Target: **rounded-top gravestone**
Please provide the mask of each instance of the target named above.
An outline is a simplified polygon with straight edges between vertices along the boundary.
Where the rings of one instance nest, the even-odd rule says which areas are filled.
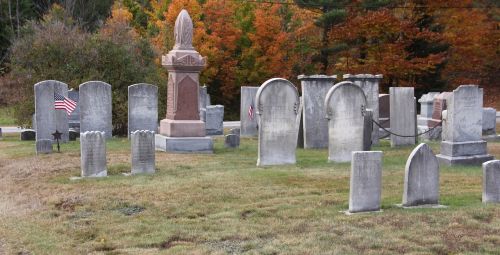
[[[56,130],[62,133],[61,142],[67,142],[69,138],[68,131],[69,133],[68,116],[65,110],[55,110],[55,92],[61,96],[68,97],[68,85],[59,81],[53,80],[47,80],[45,81],[41,81],[34,85],[35,101],[35,121],[34,125],[36,132],[36,140],[48,139],[54,142],[52,135]]]
[[[139,84],[135,84],[128,87],[128,137],[133,132],[139,130],[149,130],[155,133],[157,132],[158,122],[158,87],[150,84],[141,83]]]
[[[80,112],[80,132],[82,133],[88,131],[99,131],[104,132],[106,138],[112,138],[112,108],[111,89],[111,85],[101,81],[90,81],[84,83],[79,86]]]

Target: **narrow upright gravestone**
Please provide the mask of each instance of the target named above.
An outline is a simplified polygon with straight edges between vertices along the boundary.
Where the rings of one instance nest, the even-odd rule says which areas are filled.
[[[367,102],[367,108],[373,109],[373,120],[379,123],[379,84],[383,77],[381,74],[376,75],[368,74],[356,74],[358,75],[345,74],[343,77],[345,80],[350,81],[361,88],[365,94]],[[374,124],[372,131],[372,144],[376,146],[379,142],[379,127]]]
[[[111,85],[100,81],[90,81],[84,83],[79,86],[80,108],[80,131],[81,133],[89,131],[103,131],[106,138],[112,138],[112,108],[111,89]]]
[[[207,135],[223,135],[223,124],[224,110],[224,106],[220,105],[208,105],[210,106],[206,106],[205,121],[206,131]]]
[[[379,122],[383,128],[390,128],[390,95],[388,94],[380,94],[379,97]],[[379,138],[380,137],[384,136],[381,134],[379,134]],[[378,127],[380,132],[380,128],[377,126],[377,129]]]
[[[482,163],[483,173],[483,188],[482,199],[483,203],[500,203],[500,160],[493,160]]]
[[[365,95],[359,86],[355,85],[351,82],[340,82],[330,89],[325,99],[326,117],[328,120],[329,140],[329,155],[328,160],[335,162],[350,162],[352,151],[362,151],[364,148],[364,140],[365,134],[364,130],[365,122],[363,114],[367,104]]]
[[[440,154],[437,155],[438,159],[441,164],[451,165],[460,164],[467,164],[478,165],[486,161],[493,159],[493,157],[487,153],[487,142],[482,140],[482,115],[483,93],[482,89],[475,85],[462,85],[454,90],[452,95],[448,100],[448,107],[446,111],[443,111],[443,128]]]
[[[103,177],[107,176],[106,157],[106,140],[104,132],[96,131],[87,131],[80,134],[81,160],[81,173],[82,177]]]
[[[382,171],[382,157],[383,153],[380,151],[372,151],[368,152],[364,151],[356,151],[352,153],[352,157],[350,183],[349,209],[349,213],[376,211],[380,211],[381,197]]]
[[[258,126],[255,104],[255,97],[259,88],[260,87],[255,87],[241,86],[240,111],[240,128],[241,136],[257,136],[258,130],[257,124]]]
[[[150,84],[141,83],[139,84],[135,84],[128,87],[128,135],[133,132],[139,130],[149,130],[155,133],[157,132],[158,122],[158,87]]]
[[[302,119],[303,127],[303,148],[307,149],[312,148],[328,148],[328,123],[325,117],[326,113],[325,108],[323,103],[326,95],[331,87],[333,87],[336,77],[335,75],[331,76],[323,75],[313,75],[309,76],[303,75],[299,75],[298,78],[301,82],[303,109]]]
[[[155,132],[147,130],[136,130],[131,133],[131,140],[132,162],[132,174],[150,174],[155,172]]]
[[[224,144],[226,148],[234,148],[239,147],[240,143],[240,138],[239,134],[229,134],[225,136],[225,144]]]
[[[65,110],[56,110],[54,105],[55,101],[55,93],[65,97],[68,97],[68,88],[67,84],[53,80],[45,80],[34,85],[35,101],[35,122],[34,126],[36,127],[36,140],[48,139],[54,142],[52,135],[58,129],[62,134],[61,141],[66,143],[69,139],[69,133],[68,116]]]
[[[257,166],[288,164],[296,164],[296,152],[298,131],[300,119],[300,104],[298,92],[294,85],[285,79],[275,78],[269,80],[262,84],[258,91],[255,99],[257,112],[259,116],[258,159]]]
[[[496,109],[492,108],[483,108],[482,121],[482,131],[483,139],[492,140],[497,140],[500,138],[496,133]]]
[[[369,109],[366,109],[363,115],[364,119],[363,134],[363,151],[370,151],[371,149],[372,143],[372,139],[373,119],[373,110]]]
[[[41,139],[36,141],[36,153],[37,155],[42,154],[48,154],[52,153],[52,140],[50,139]]]
[[[390,122],[391,132],[398,135],[391,134],[391,146],[393,147],[405,145],[414,145],[416,140],[416,101],[414,95],[414,87],[390,87]]]
[[[429,146],[424,143],[420,143],[411,153],[406,163],[404,185],[403,202],[403,206],[436,205],[439,203],[439,164],[436,157]]]

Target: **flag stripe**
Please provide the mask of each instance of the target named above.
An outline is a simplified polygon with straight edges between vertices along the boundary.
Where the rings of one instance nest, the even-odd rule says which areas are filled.
[[[56,110],[65,110],[69,116],[73,111],[74,111],[77,105],[78,104],[74,101],[68,98],[63,96],[56,93],[54,93],[54,105]]]

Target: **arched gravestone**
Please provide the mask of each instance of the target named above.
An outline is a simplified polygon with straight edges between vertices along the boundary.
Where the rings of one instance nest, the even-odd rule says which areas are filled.
[[[351,162],[351,153],[354,151],[363,151],[364,147],[364,119],[363,112],[366,107],[367,103],[365,95],[362,89],[351,82],[345,81],[337,84],[330,89],[325,99],[326,117],[328,119],[329,161],[338,162]]]
[[[258,157],[257,166],[269,165],[292,164],[296,164],[296,151],[298,131],[298,127],[300,119],[300,104],[298,91],[292,83],[284,79],[279,78],[275,78],[267,81],[261,85],[257,92],[255,101],[257,110],[259,125]]]
[[[62,96],[67,97],[68,95],[68,88],[67,84],[53,80],[45,80],[34,85],[35,101],[35,114],[36,140],[48,139],[54,141],[52,134],[57,130],[62,133],[61,140],[63,142],[67,142],[69,137],[68,114],[63,110],[55,110],[54,101],[54,93],[57,93]]]
[[[112,138],[112,108],[111,89],[111,85],[100,81],[90,81],[84,83],[79,86],[80,100],[80,132],[82,133],[88,131],[99,131],[104,132],[106,138]]]
[[[158,122],[158,87],[150,84],[141,83],[139,84],[135,84],[128,87],[128,137],[133,132],[139,130],[149,130],[155,133],[157,132]]]
[[[103,177],[107,176],[106,155],[106,147],[105,134],[100,131],[88,131],[81,134],[80,138],[81,156],[81,173],[82,177]]]
[[[500,160],[490,160],[482,164],[483,174],[483,188],[482,199],[483,203],[500,203]]]
[[[406,163],[404,185],[403,200],[402,202],[403,206],[436,205],[439,203],[439,162],[429,146],[424,143],[420,143],[411,153]]]
[[[137,130],[130,133],[131,141],[131,146],[132,174],[150,174],[155,172],[155,132],[148,130]]]

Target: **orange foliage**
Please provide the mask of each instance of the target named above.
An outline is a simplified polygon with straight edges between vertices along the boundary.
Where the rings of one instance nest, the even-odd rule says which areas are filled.
[[[100,34],[106,37],[111,39],[114,43],[121,43],[128,42],[137,38],[138,36],[137,32],[129,25],[133,17],[132,13],[129,12],[128,9],[122,6],[118,3],[114,3],[112,7],[111,17],[107,19],[105,24],[100,31]]]

